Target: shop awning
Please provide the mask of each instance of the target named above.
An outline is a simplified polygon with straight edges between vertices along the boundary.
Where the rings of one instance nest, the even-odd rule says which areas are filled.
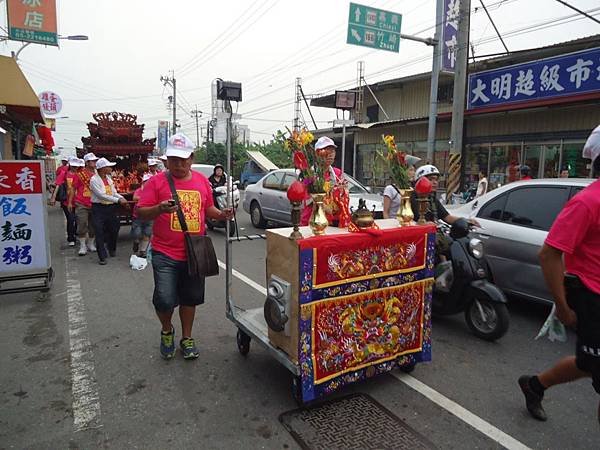
[[[13,57],[0,56],[0,79],[2,79],[2,83],[0,83],[0,105],[6,106],[7,115],[22,121],[31,121],[43,123],[44,119],[41,111],[38,97]]]

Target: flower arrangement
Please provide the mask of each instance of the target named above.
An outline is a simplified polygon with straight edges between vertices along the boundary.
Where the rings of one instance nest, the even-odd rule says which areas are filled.
[[[382,140],[386,147],[385,153],[378,152],[380,157],[389,163],[393,181],[396,185],[398,189],[407,189],[411,188],[410,180],[408,174],[409,165],[406,159],[406,152],[398,149],[396,145],[394,136],[390,135],[382,135]]]
[[[308,130],[304,129],[298,131],[290,131],[290,137],[285,140],[284,147],[292,153],[294,167],[299,171],[299,179],[310,193],[324,193],[329,191],[329,183],[325,178],[325,170],[324,165],[326,150],[315,150],[312,144],[314,137]]]

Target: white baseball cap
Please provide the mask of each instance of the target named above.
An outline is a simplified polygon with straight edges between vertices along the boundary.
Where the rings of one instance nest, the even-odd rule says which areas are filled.
[[[73,157],[66,155],[61,155],[61,156],[60,160],[63,161],[68,161]]]
[[[83,159],[84,159],[85,162],[98,160],[98,157],[95,156],[95,154],[90,152],[90,153],[85,154]]]
[[[68,164],[73,167],[83,167],[86,165],[85,164],[84,160],[76,157],[77,156],[73,156],[68,159]]]
[[[153,177],[153,175],[149,173],[145,173],[147,174],[144,174],[142,178],[142,182],[146,182],[148,180]]]
[[[194,145],[192,141],[186,136],[182,133],[176,133],[170,137],[167,146],[165,154],[168,157],[176,157],[186,159],[190,157],[194,150]]]
[[[332,146],[332,147],[337,148],[337,147],[332,139],[328,137],[324,136],[318,139],[315,145],[315,150],[317,150],[325,148]]]
[[[584,146],[582,156],[581,157],[591,159],[593,163],[597,157],[600,156],[600,124],[592,132],[588,138]]]
[[[96,164],[96,168],[98,169],[102,169],[102,168],[115,166],[116,164],[115,162],[111,162],[109,161],[105,158],[99,158]]]
[[[147,161],[148,166],[158,165],[158,161],[156,159],[152,158],[148,158],[148,163]]]

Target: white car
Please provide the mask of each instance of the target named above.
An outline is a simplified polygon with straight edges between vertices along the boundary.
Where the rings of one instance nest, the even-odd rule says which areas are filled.
[[[279,169],[268,173],[255,184],[249,185],[246,189],[243,204],[243,209],[250,214],[253,226],[257,228],[265,228],[268,221],[291,226],[291,205],[287,197],[287,190],[291,183],[297,179],[296,169]],[[376,219],[382,218],[383,212],[383,196],[379,194],[374,194],[352,177],[345,174],[349,189],[351,210],[358,208],[359,199],[364,199],[369,210],[373,211]]]

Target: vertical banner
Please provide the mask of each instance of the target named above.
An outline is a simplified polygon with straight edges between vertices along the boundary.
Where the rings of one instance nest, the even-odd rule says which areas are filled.
[[[10,39],[21,41],[41,44],[58,46],[57,18],[56,7],[56,0],[6,0],[9,34]]]
[[[454,73],[455,69],[457,45],[457,37],[458,29],[460,0],[444,0],[444,4],[442,38],[442,50],[441,54],[442,58],[442,63],[441,65],[442,71],[447,72]]]
[[[41,161],[0,161],[0,277],[48,271],[50,264],[50,258],[48,248],[46,209],[44,195],[44,175]]]
[[[162,120],[158,120],[158,130],[157,137],[158,135],[157,144],[157,148],[159,149],[160,153],[164,153],[167,145],[168,135],[168,121]]]

